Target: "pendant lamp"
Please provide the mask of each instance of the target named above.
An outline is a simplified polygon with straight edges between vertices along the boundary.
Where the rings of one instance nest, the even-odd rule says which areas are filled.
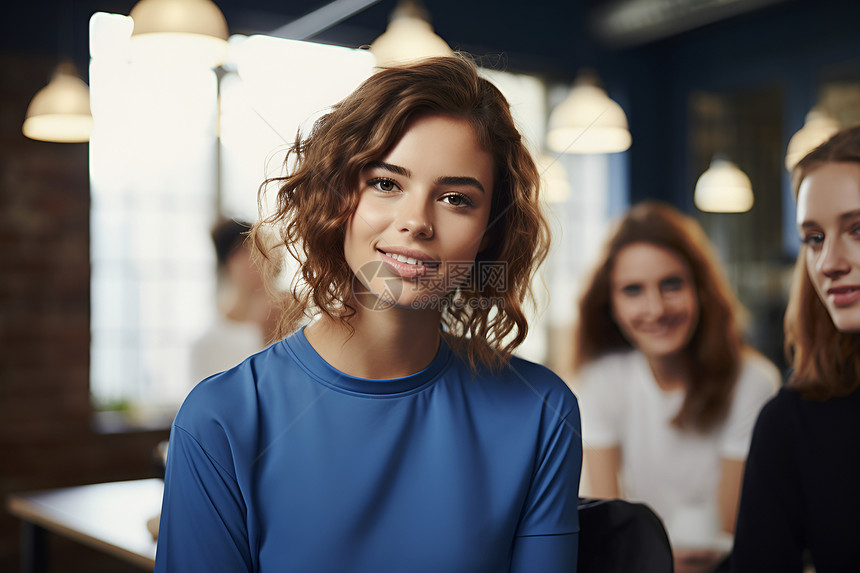
[[[752,187],[749,177],[733,162],[724,156],[718,155],[713,158],[709,168],[699,178],[695,188],[694,201],[697,208],[706,212],[729,213],[737,213],[749,211],[752,207],[754,201]]]
[[[840,129],[840,124],[822,108],[815,106],[807,113],[803,127],[794,134],[789,141],[785,159],[786,168],[791,171],[797,163],[801,159],[810,151],[827,140]]]
[[[584,69],[579,73],[567,98],[553,110],[550,116],[547,137],[547,147],[554,152],[561,153],[606,154],[624,151],[630,147],[632,140],[629,130],[626,116],[619,104],[612,100],[598,84],[598,78],[592,70]]]
[[[87,84],[80,78],[74,65],[70,62],[64,62],[57,67],[49,83],[35,94],[28,107],[22,129],[24,135],[31,139],[51,142],[68,143],[89,141],[93,120],[90,110],[89,90]]]
[[[427,57],[452,55],[452,51],[446,42],[434,32],[429,20],[429,14],[420,2],[415,0],[400,0],[392,14],[386,31],[371,44],[370,50],[376,58],[378,66],[389,66],[408,62]]]
[[[140,0],[129,13],[134,22],[130,51],[134,61],[156,62],[161,64],[180,61],[216,67],[224,61],[227,50],[228,27],[222,12],[211,0]]]

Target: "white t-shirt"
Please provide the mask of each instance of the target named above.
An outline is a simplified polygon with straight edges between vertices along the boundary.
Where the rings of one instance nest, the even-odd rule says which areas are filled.
[[[633,350],[604,356],[585,367],[578,378],[576,385],[581,405],[583,450],[621,446],[621,485],[627,499],[646,503],[659,514],[668,528],[676,510],[683,506],[715,506],[722,458],[744,460],[747,454],[753,427],[760,409],[779,387],[781,377],[776,367],[763,357],[751,353],[745,357],[726,421],[707,434],[680,430],[671,424],[684,399],[684,390],[664,391],[659,388],[645,358],[640,352]]]

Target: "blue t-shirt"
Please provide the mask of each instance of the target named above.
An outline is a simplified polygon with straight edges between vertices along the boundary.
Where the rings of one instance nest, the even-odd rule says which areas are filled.
[[[300,331],[229,370],[201,382],[189,395],[175,419],[170,441],[156,562],[156,572],[276,571],[340,573],[575,572],[578,544],[577,498],[581,464],[580,418],[576,398],[559,378],[543,366],[515,358],[501,373],[474,372],[443,343],[430,366],[414,375],[385,381],[354,378],[325,363]]]

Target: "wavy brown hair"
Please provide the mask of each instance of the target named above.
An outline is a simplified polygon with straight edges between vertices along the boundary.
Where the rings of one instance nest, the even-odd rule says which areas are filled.
[[[579,319],[575,331],[574,370],[578,371],[606,353],[633,348],[612,317],[610,278],[617,255],[624,248],[636,243],[648,243],[668,250],[680,257],[690,269],[700,308],[695,330],[684,352],[690,374],[683,404],[673,421],[674,426],[705,432],[713,428],[727,417],[745,346],[742,340],[740,318],[745,312],[732,291],[710,243],[698,223],[669,205],[654,201],[645,201],[634,206],[617,223],[605,242],[602,253],[579,300]]]
[[[841,332],[835,327],[827,309],[820,299],[811,282],[806,266],[807,246],[802,244],[797,258],[784,322],[785,334],[785,353],[793,372],[788,381],[788,386],[797,389],[805,399],[822,400],[832,397],[848,395],[860,387],[860,334]],[[826,163],[837,162],[860,163],[860,125],[841,131],[806,155],[793,169],[793,185],[796,200],[801,182],[813,171]]]
[[[263,268],[275,271],[284,249],[298,262],[298,271],[289,291],[279,297],[283,311],[279,326],[281,337],[293,331],[314,312],[321,312],[348,325],[356,310],[352,303],[353,274],[344,257],[345,230],[357,206],[359,173],[371,162],[384,158],[415,119],[433,113],[467,121],[472,127],[482,148],[491,155],[495,167],[490,217],[485,234],[486,246],[477,256],[476,262],[499,262],[507,269],[505,284],[485,284],[480,291],[467,287],[461,293],[477,304],[457,305],[450,292],[439,325],[455,350],[475,368],[479,363],[492,367],[502,366],[525,337],[528,329],[523,304],[532,297],[531,280],[539,264],[546,258],[549,242],[548,228],[538,200],[540,174],[514,123],[507,101],[493,84],[479,76],[475,63],[463,55],[425,59],[415,64],[381,69],[315,123],[308,137],[297,136],[286,157],[286,175],[267,180],[260,189],[261,206],[268,185],[277,184],[276,210],[257,224],[252,232]],[[470,278],[465,285],[478,283]]]

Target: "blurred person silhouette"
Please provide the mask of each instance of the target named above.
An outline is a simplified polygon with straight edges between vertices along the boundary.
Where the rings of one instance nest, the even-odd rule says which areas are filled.
[[[191,380],[193,385],[213,374],[223,371],[239,363],[247,357],[261,350],[272,339],[278,318],[278,314],[264,286],[263,279],[251,256],[250,244],[247,240],[251,225],[245,222],[223,217],[212,226],[211,236],[216,256],[218,311],[213,321],[198,339],[193,342],[191,350]]]
[[[228,218],[219,218],[211,228],[210,235],[216,257],[216,275],[217,311],[213,320],[192,344],[190,354],[190,367],[191,375],[188,386],[182,394],[182,399],[201,380],[235,366],[249,356],[258,352],[272,339],[277,325],[278,313],[264,286],[264,282],[258,266],[254,263],[248,236],[251,226],[248,222]],[[153,453],[159,475],[163,475],[170,442],[166,440],[158,444]],[[147,527],[155,538],[158,534],[160,515],[149,520]]]
[[[734,572],[801,572],[810,564],[817,573],[856,571],[858,567],[856,543],[860,535],[860,374],[860,126],[844,129],[806,155],[793,169],[797,227],[801,241],[785,316],[785,352],[792,371],[784,388],[763,409],[756,424],[743,485],[732,564]]]
[[[532,277],[548,252],[548,230],[539,199],[539,174],[501,92],[463,55],[379,70],[316,122],[308,135],[299,135],[286,156],[287,174],[268,183],[277,189],[277,209],[251,230],[262,262],[278,262],[286,249],[298,263],[298,274],[283,297],[280,330],[286,337],[233,368],[197,384],[183,404],[172,427],[155,571],[490,572],[575,573],[579,530],[577,503],[582,454],[577,399],[560,378],[544,367],[513,356],[528,329],[523,305],[530,296]],[[268,245],[260,234],[268,228],[279,241]]]
[[[744,342],[740,319],[742,310],[699,223],[665,203],[646,201],[635,205],[623,216],[606,239],[599,260],[579,300],[579,319],[575,329],[574,386],[581,396],[585,468],[593,497],[626,499],[647,504],[664,520],[673,546],[676,571],[710,571],[725,559],[734,527],[743,469],[754,421],[762,405],[778,390],[779,370]]]

